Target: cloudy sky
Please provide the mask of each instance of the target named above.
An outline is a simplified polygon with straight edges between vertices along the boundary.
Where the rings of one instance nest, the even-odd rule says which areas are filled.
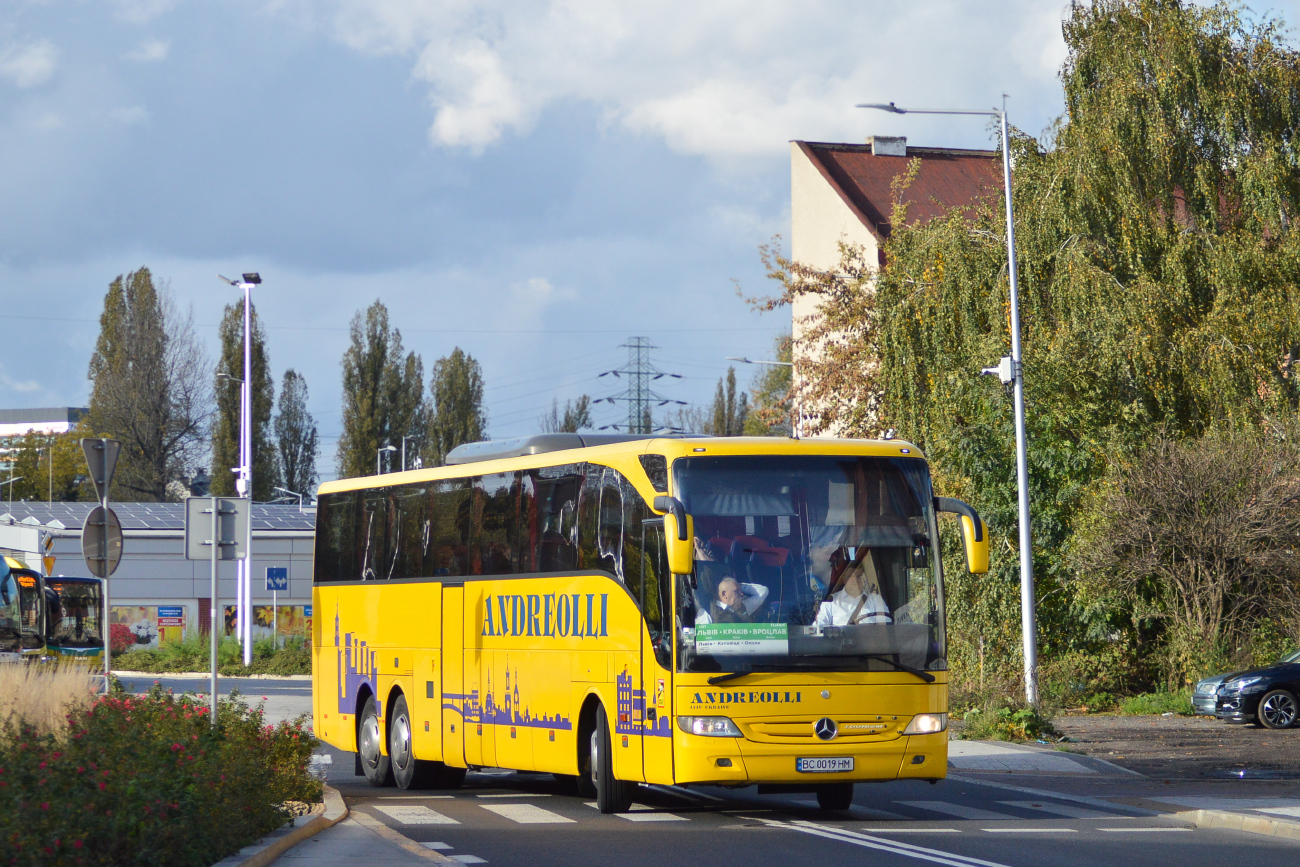
[[[257,269],[266,281],[256,296],[277,378],[286,366],[305,373],[325,447],[321,468],[329,478],[340,421],[340,363],[351,315],[379,297],[426,367],[458,345],[483,363],[492,436],[527,434],[554,399],[615,392],[598,374],[624,363],[628,335],[650,336],[659,367],[686,377],[660,389],[667,396],[705,405],[731,356],[768,357],[773,338],[790,326],[788,314],[756,314],[737,296],[734,280],[751,294],[767,291],[756,247],[789,229],[789,140],[860,141],[870,134],[906,135],[913,144],[986,147],[991,137],[980,120],[887,116],[853,109],[855,102],[885,100],[921,107],[990,107],[1006,92],[1014,124],[1037,135],[1060,113],[1061,2],[737,2],[548,2],[544,0],[117,0],[1,0],[0,7],[0,279],[9,328],[7,352],[0,356],[0,407],[85,405],[87,365],[107,283],[142,264],[168,283],[215,356],[217,320],[233,293],[214,276]],[[598,423],[621,421],[626,410],[601,407]]]

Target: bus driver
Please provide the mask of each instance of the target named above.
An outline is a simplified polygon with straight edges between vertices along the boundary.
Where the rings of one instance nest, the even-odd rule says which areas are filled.
[[[865,556],[849,565],[841,579],[841,589],[821,603],[815,622],[816,627],[852,625],[862,623],[892,623],[890,611],[881,594],[873,559],[869,552],[863,551]]]

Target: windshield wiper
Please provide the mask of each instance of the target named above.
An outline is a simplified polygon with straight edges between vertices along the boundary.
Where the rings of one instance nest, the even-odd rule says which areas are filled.
[[[782,666],[764,665],[766,666],[756,666],[746,671],[741,671],[718,675],[708,678],[707,681],[710,685],[715,685],[726,682],[756,673],[777,673],[790,670],[790,667]]]
[[[887,654],[873,653],[860,654],[861,657],[880,660],[894,666],[896,669],[916,676],[928,683],[934,683],[936,679],[933,675],[925,671],[908,666],[897,661]]]

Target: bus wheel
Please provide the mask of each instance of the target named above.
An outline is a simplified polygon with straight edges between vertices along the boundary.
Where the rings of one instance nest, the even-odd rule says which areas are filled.
[[[377,708],[374,697],[370,695],[364,707],[358,731],[358,751],[363,772],[371,786],[376,787],[391,786],[395,784],[389,757],[382,754],[381,747],[381,733]]]
[[[590,763],[596,795],[597,806],[602,815],[627,811],[631,806],[636,783],[617,780],[612,772],[612,743],[606,716],[602,709],[597,711],[596,726],[591,738]]]
[[[412,738],[412,729],[408,708],[404,696],[399,695],[395,701],[389,721],[389,759],[393,778],[397,786],[403,790],[413,788],[419,789],[432,787],[433,769],[427,766],[435,763],[416,760],[413,755]]]
[[[852,803],[854,788],[854,783],[836,783],[820,786],[816,793],[819,808],[825,811],[844,811],[849,809]]]

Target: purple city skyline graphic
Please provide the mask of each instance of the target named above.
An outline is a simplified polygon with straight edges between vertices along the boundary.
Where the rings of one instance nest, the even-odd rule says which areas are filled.
[[[531,709],[521,701],[520,684],[517,667],[514,672],[513,683],[508,659],[506,660],[505,683],[502,699],[498,702],[492,690],[490,671],[482,704],[479,703],[479,690],[473,690],[467,694],[444,693],[444,708],[460,713],[466,723],[479,723],[493,725],[505,725],[567,730],[572,730],[572,721],[561,714],[533,716]]]
[[[646,720],[646,694],[644,690],[633,688],[632,679],[625,666],[623,672],[616,676],[617,719],[615,729],[617,733],[638,736],[671,737],[671,723],[666,714],[658,716],[657,721]]]
[[[377,667],[377,652],[369,648],[368,644],[358,638],[352,633],[346,633],[340,642],[340,618],[336,604],[335,631],[334,638],[338,656],[338,669],[340,673],[338,685],[338,713],[345,714],[360,713],[361,708],[355,708],[355,699],[362,685],[368,686],[373,694],[375,690],[373,680]]]

